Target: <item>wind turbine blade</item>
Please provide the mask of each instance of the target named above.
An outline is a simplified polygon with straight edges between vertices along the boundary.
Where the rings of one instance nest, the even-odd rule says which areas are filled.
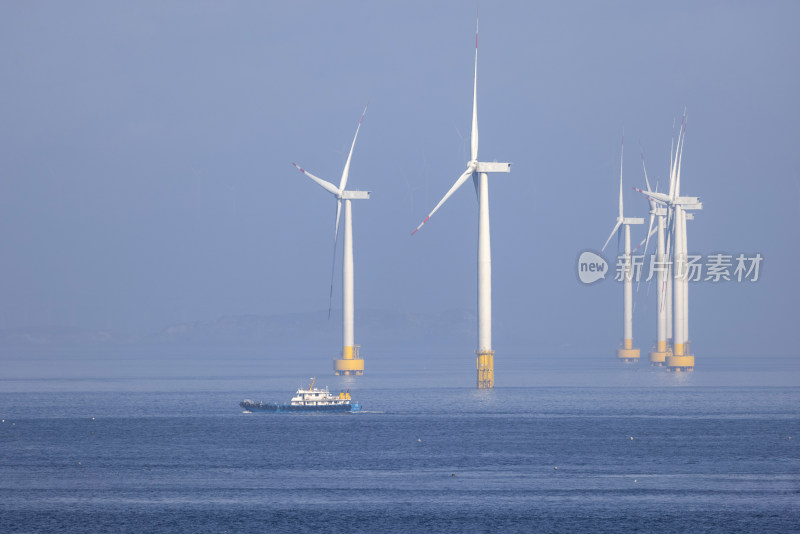
[[[675,167],[677,159],[677,148],[671,146],[670,160],[669,179],[669,183],[668,192],[670,197],[673,197],[674,193],[674,185]],[[681,132],[679,128],[678,141],[679,143]],[[675,144],[674,135],[674,126],[673,129],[673,145]]]
[[[457,180],[446,194],[429,214],[412,233],[413,236],[430,218],[461,185],[472,175],[474,169],[471,165]]]
[[[675,185],[675,178],[677,173],[678,159],[678,154],[681,144],[684,131],[684,124],[685,118],[683,118],[679,129],[679,133],[677,143],[675,147],[675,152],[674,157],[671,157],[670,182],[670,187],[669,191],[670,197],[676,196]]]
[[[672,135],[670,153],[670,164],[669,168],[670,172],[670,189],[671,187],[672,177],[673,160],[673,156],[675,140],[675,118],[673,118],[673,122]],[[671,189],[670,190],[671,195]]]
[[[667,239],[665,248],[664,259],[666,263],[666,270],[664,279],[660,290],[662,297],[662,305],[661,310],[663,310],[666,305],[666,293],[669,280],[673,275],[672,267],[673,269],[672,238],[673,209],[669,206],[667,210],[665,230]]]
[[[332,184],[313,175],[295,163],[293,162],[291,163],[301,172],[317,183],[322,187],[334,195],[339,196],[340,190],[338,189]]]
[[[632,250],[632,253],[635,252],[644,245],[646,245],[646,240],[650,237],[651,237],[657,232],[657,228],[652,230],[648,233],[648,237],[642,240],[641,240],[639,244]]]
[[[651,212],[649,226],[647,235],[643,242],[645,246],[643,255],[646,259],[647,256],[647,251],[650,237],[657,231],[653,229],[655,214]],[[639,288],[640,286],[641,278],[640,276],[637,280],[636,294],[638,295]],[[634,250],[634,252],[639,249],[643,245],[640,243]]]
[[[666,278],[670,275],[668,270],[665,274],[665,278],[663,282],[662,283],[662,287],[658,290],[660,291],[662,296],[661,301],[661,306],[659,309],[659,311],[663,310],[666,305],[666,292],[667,282]]]
[[[475,61],[474,74],[473,112],[472,119],[471,142],[471,161],[477,161],[478,155],[478,134],[477,111],[477,74],[478,52],[478,20],[476,15]]]
[[[623,163],[624,147],[624,132],[621,146],[620,167],[620,175],[619,198],[619,215],[620,221],[623,217],[623,195],[622,172]]]
[[[329,303],[328,320],[331,316],[332,302],[332,296],[334,281],[335,265],[336,255],[336,251],[338,240],[338,232],[342,202],[341,199],[337,199],[337,207],[335,227],[335,231],[333,253],[331,276],[331,280],[329,296]]]
[[[682,154],[685,142],[686,123],[684,119],[683,138],[680,145],[680,150],[678,158],[676,180],[676,185],[674,193],[676,197],[680,195],[680,179],[682,158]]]
[[[653,234],[654,233],[653,226],[655,215],[651,212],[648,232],[645,241],[645,245],[644,254],[642,255],[646,256],[650,238]]]
[[[368,104],[366,105],[358,124],[357,128],[346,163],[344,168],[339,187],[340,192],[345,190],[345,189],[348,178],[350,165],[353,151],[360,128],[365,116],[367,110]]]
[[[641,154],[641,158],[643,169],[644,174],[646,182],[646,186],[648,191],[651,191],[651,188],[649,182],[648,176],[646,170],[645,162],[643,152]]]
[[[672,208],[668,208],[667,213],[666,234],[667,240],[665,250],[665,261],[667,262],[668,268],[664,282],[661,289],[663,295],[665,296],[668,280],[667,278],[673,275],[672,267],[673,268],[672,262],[674,261],[673,256],[673,250],[674,243],[672,239],[672,234],[674,219]],[[662,309],[666,302],[666,298],[662,298]]]
[[[645,191],[635,187],[633,187],[634,190],[642,194],[650,200],[666,205],[670,202],[671,198],[670,196],[662,193],[653,192],[649,191]]]
[[[601,250],[601,254],[603,252],[610,241],[611,239],[620,227],[622,225],[622,221],[621,219],[617,221],[617,222],[604,245],[603,246]]]
[[[643,254],[647,255],[646,254],[649,238],[653,236],[657,232],[657,228],[655,229],[652,228],[653,224],[653,216],[651,215],[650,227],[648,231],[646,238],[641,240],[639,244],[632,250],[632,253],[638,251],[644,244],[645,248]]]
[[[342,204],[342,200],[341,199],[337,199],[337,208],[335,225],[334,246],[335,248],[338,238],[338,231]]]
[[[673,250],[674,244],[674,240],[672,239],[674,228],[674,221],[675,217],[672,209],[669,209],[667,219],[667,241],[665,250],[665,254],[669,262],[672,262],[674,257]]]

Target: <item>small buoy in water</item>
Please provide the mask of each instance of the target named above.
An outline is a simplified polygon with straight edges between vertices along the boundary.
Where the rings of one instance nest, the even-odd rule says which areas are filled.
[[[634,482],[635,483],[639,482],[635,479]]]
[[[79,466],[82,466],[82,462],[78,461],[80,462],[77,462],[78,467]]]
[[[5,419],[1,419],[3,420],[1,421],[0,422],[5,423]]]
[[[92,417],[91,420],[94,421],[95,421],[95,417]]]
[[[554,466],[554,470],[558,470],[558,466]]]
[[[631,435],[630,440],[634,440],[634,437],[632,436]]]
[[[419,438],[416,440],[421,443],[423,441],[421,440],[423,439]]]
[[[452,472],[451,477],[456,477],[456,475],[457,474],[453,473]]]

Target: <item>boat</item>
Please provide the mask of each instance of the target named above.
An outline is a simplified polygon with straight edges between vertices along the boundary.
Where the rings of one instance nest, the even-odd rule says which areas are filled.
[[[306,389],[300,387],[292,398],[289,404],[264,403],[245,399],[239,405],[247,412],[351,412],[355,413],[361,411],[361,403],[352,400],[349,391],[340,391],[337,395],[330,393],[327,387],[323,389],[314,387],[315,379],[312,377],[310,386]]]

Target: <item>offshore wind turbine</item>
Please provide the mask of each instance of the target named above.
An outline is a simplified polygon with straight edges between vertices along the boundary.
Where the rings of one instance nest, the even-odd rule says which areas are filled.
[[[478,234],[478,303],[478,347],[476,351],[477,361],[477,389],[491,389],[494,385],[494,374],[492,341],[491,336],[491,269],[488,173],[510,173],[510,163],[486,162],[478,161],[477,82],[478,40],[478,26],[476,20],[472,123],[471,128],[471,158],[465,170],[450,189],[429,214],[411,234],[415,234],[450,197],[458,189],[471,177],[475,186],[479,207]]]
[[[673,211],[674,257],[673,294],[673,355],[666,358],[667,369],[672,372],[689,371],[694,370],[695,358],[690,349],[688,314],[689,285],[688,280],[688,248],[686,222],[693,217],[689,211],[701,210],[703,206],[697,197],[682,197],[680,193],[682,153],[685,140],[687,123],[684,115],[682,127],[682,136],[680,140],[680,151],[676,151],[676,169],[671,204]]]
[[[617,350],[617,358],[628,363],[637,361],[640,355],[639,349],[633,347],[633,334],[632,330],[633,316],[633,304],[631,260],[630,226],[636,224],[644,224],[644,219],[624,217],[623,207],[622,167],[624,151],[624,141],[621,151],[620,165],[619,210],[616,224],[601,250],[603,252],[611,239],[623,226],[624,230],[624,240],[625,250],[623,259],[623,346]]]
[[[668,224],[667,220],[671,209],[651,197],[647,197],[650,207],[650,220],[648,234],[639,246],[645,245],[644,255],[646,256],[650,237],[657,233],[657,240],[655,260],[657,265],[657,336],[656,345],[649,354],[649,360],[652,366],[665,366],[666,358],[673,355],[672,335],[672,300],[673,296],[672,285],[673,272],[672,267],[672,256],[669,250],[669,242],[666,238]],[[644,163],[644,157],[642,161],[647,190],[634,189],[644,194],[653,193],[658,193],[658,188],[651,190]],[[688,297],[684,303],[684,329],[688,340]],[[685,213],[686,220],[694,220],[693,213]],[[656,216],[658,221],[656,229],[652,228]],[[672,159],[672,148],[670,154]]]
[[[365,200],[370,198],[371,191],[346,190],[352,156],[356,140],[367,109],[366,106],[359,121],[338,187],[313,175],[295,163],[292,163],[297,169],[330,193],[336,198],[337,204],[334,239],[333,261],[335,266],[335,256],[341,210],[344,201],[344,219],[342,284],[343,294],[343,346],[341,357],[333,360],[334,374],[339,375],[363,375],[364,369],[364,362],[359,353],[360,346],[355,344],[354,327],[354,273],[351,200]],[[331,297],[332,299],[333,280],[331,280]]]
[[[685,140],[686,121],[684,116],[679,133],[678,142],[673,156],[671,151],[670,186],[669,194],[638,190],[637,191],[667,207],[670,220],[670,231],[666,248],[671,260],[672,302],[672,350],[665,358],[667,369],[672,372],[690,371],[694,369],[695,359],[690,350],[688,332],[688,260],[686,221],[694,218],[690,211],[702,210],[702,204],[697,197],[686,197],[680,195],[682,153]]]
[[[652,366],[663,366],[669,353],[668,338],[668,327],[665,284],[669,276],[667,257],[665,253],[665,223],[668,209],[651,198],[648,198],[650,209],[650,219],[648,231],[645,241],[644,254],[646,258],[650,237],[656,232],[657,240],[655,260],[658,266],[657,275],[657,336],[656,345],[649,355],[649,360]],[[647,192],[652,192],[646,170],[643,153],[642,156],[642,164],[647,188]],[[654,232],[653,223],[657,217],[657,226]]]

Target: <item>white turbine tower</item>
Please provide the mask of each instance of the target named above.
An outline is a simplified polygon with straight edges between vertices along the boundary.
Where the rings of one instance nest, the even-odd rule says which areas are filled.
[[[644,254],[646,258],[650,238],[655,231],[657,235],[656,256],[655,254],[657,281],[657,336],[656,347],[649,354],[649,360],[652,366],[663,366],[668,355],[668,328],[665,284],[669,277],[668,261],[665,251],[665,234],[667,210],[664,206],[652,199],[648,198],[650,209],[650,221],[647,235],[644,242],[645,246]],[[643,153],[642,156],[642,164],[647,188],[647,192],[652,192],[646,170]],[[657,216],[657,230],[653,230],[653,224]]]
[[[623,212],[623,201],[622,168],[624,148],[624,142],[621,151],[619,197],[619,212],[616,224],[602,248],[601,253],[605,249],[612,237],[619,231],[620,227],[624,227],[624,238],[625,250],[623,258],[623,346],[617,350],[617,357],[624,362],[634,362],[638,360],[640,353],[639,349],[633,347],[633,334],[632,330],[633,314],[633,305],[631,259],[630,225],[645,223],[642,218],[625,218]]]
[[[486,162],[478,162],[477,84],[478,34],[476,21],[475,50],[475,64],[473,94],[473,107],[471,133],[471,157],[466,169],[440,201],[424,220],[412,233],[416,233],[446,201],[458,189],[472,176],[478,198],[479,207],[478,242],[478,347],[476,351],[477,359],[477,389],[491,389],[494,385],[493,352],[491,334],[491,263],[488,184],[488,173],[510,173],[510,163]]]
[[[359,346],[354,343],[354,274],[352,228],[351,200],[369,199],[371,192],[346,190],[351,160],[356,140],[366,112],[366,106],[358,125],[344,168],[338,189],[334,184],[313,175],[294,163],[295,167],[337,198],[337,205],[334,240],[334,262],[342,204],[344,200],[343,273],[343,350],[339,359],[334,359],[334,371],[336,375],[362,375],[364,370],[364,362],[359,353]],[[331,297],[333,286],[333,280],[331,286]]]
[[[672,265],[671,275],[672,287],[672,351],[664,358],[668,371],[690,371],[694,369],[695,358],[689,351],[688,324],[688,262],[686,221],[692,219],[694,215],[686,212],[701,210],[703,206],[698,197],[685,197],[680,195],[680,179],[683,145],[685,141],[686,124],[685,115],[679,133],[678,141],[673,158],[671,153],[670,186],[669,194],[637,190],[649,198],[667,207],[671,229],[666,248]]]

